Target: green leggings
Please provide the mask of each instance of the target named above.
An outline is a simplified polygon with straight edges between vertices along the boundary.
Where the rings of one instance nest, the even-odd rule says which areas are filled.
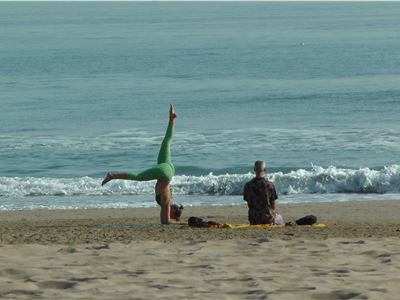
[[[167,130],[160,149],[157,161],[157,165],[150,169],[144,171],[138,174],[128,173],[128,180],[140,181],[161,180],[161,181],[170,182],[175,173],[175,169],[172,163],[171,158],[171,152],[170,148],[172,140],[173,132],[174,131],[172,127],[168,126]]]

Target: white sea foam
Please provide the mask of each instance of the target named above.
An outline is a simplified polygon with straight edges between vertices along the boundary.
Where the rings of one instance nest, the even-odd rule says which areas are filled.
[[[345,169],[332,166],[325,168],[314,165],[311,170],[301,169],[287,173],[279,172],[269,174],[269,178],[275,185],[280,194],[304,194],[327,193],[400,193],[400,165],[391,165],[379,170],[375,170],[367,168],[355,169]],[[89,196],[134,195],[153,194],[154,182],[112,181],[104,187],[100,186],[101,179],[87,177],[73,178],[46,178],[24,177],[0,177],[0,197],[59,196]],[[241,195],[245,183],[253,177],[252,173],[242,174],[235,174],[215,175],[211,173],[204,176],[175,176],[172,183],[173,192],[177,195]]]

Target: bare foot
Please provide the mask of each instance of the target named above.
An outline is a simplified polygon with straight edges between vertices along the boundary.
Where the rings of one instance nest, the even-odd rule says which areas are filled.
[[[112,173],[110,172],[109,171],[106,175],[105,179],[102,181],[101,185],[103,186],[108,182],[113,179]]]
[[[174,120],[177,116],[177,114],[175,112],[173,104],[170,104],[170,111],[169,109],[170,120]]]

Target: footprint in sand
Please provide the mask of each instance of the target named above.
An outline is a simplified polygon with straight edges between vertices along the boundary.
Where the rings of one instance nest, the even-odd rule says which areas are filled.
[[[335,273],[335,276],[338,277],[345,277],[349,276],[350,270],[346,269],[335,269],[330,271],[331,273]]]
[[[76,248],[70,246],[66,248],[62,248],[57,251],[64,254],[70,254],[75,253],[77,252]]]
[[[337,243],[342,244],[347,244],[345,245],[352,244],[365,244],[365,241],[361,240],[357,241],[341,241]]]
[[[16,269],[10,268],[5,268],[7,269],[0,270],[0,277],[12,277],[20,279],[24,279],[29,277],[28,276],[24,271]]]
[[[77,286],[77,282],[67,281],[42,281],[37,284],[39,288],[59,289],[68,289],[73,288],[76,284]]]
[[[107,277],[73,277],[68,280],[74,282],[87,282],[101,279],[102,280],[106,280],[109,278]]]
[[[381,263],[386,264],[391,262],[392,261],[391,258],[391,254],[387,253],[383,253],[385,254],[378,255],[378,257],[377,257],[380,261]]]
[[[358,292],[354,291],[347,291],[337,290],[329,293],[323,293],[313,294],[312,297],[319,300],[319,299],[334,300],[341,299],[345,300],[350,299],[368,299],[368,297]]]
[[[146,274],[146,271],[144,270],[139,270],[131,271],[127,270],[123,270],[119,272],[116,272],[116,274],[120,274],[125,275],[129,277],[138,277],[138,276]]]
[[[260,244],[269,242],[271,241],[267,238],[263,237],[264,238],[259,238],[254,241],[256,242],[251,242],[247,245],[255,246],[259,246]]]
[[[362,255],[366,255],[371,257],[375,259],[378,259],[380,263],[385,264],[387,264],[391,262],[391,254],[389,253],[379,253],[379,252],[375,250],[370,250],[372,251],[365,251],[360,254]]]
[[[86,247],[86,249],[100,250],[105,249],[110,249],[110,248],[109,244],[103,244],[99,245],[94,245],[90,247]]]
[[[387,293],[387,289],[381,288],[373,288],[369,289],[369,291],[376,292],[378,292]]]
[[[209,264],[203,264],[199,265],[193,266],[193,268],[208,269],[215,269],[215,267],[213,265]]]
[[[194,240],[189,242],[188,241],[188,245],[195,245],[200,244],[207,243],[207,240]]]
[[[41,291],[31,290],[11,290],[4,293],[0,293],[0,298],[2,298],[6,296],[18,295],[20,296],[25,295],[23,296],[35,297],[35,298],[40,296],[42,293]],[[15,298],[10,298],[13,299]]]
[[[157,288],[157,289],[161,290],[171,287],[167,285],[157,284],[156,284],[154,285],[149,286],[152,288]]]

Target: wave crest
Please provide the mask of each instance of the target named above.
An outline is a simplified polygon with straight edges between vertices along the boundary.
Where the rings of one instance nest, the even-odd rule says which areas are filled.
[[[318,166],[313,166],[311,170],[300,169],[286,173],[278,172],[269,174],[269,178],[275,185],[279,194],[303,194],[326,193],[400,193],[400,165],[391,165],[378,170],[366,168],[356,169],[348,169],[331,166],[325,168]],[[104,187],[100,186],[101,179],[87,177],[73,178],[55,178],[15,177],[0,177],[0,196],[11,197],[50,196],[132,195],[153,194],[154,182],[113,181]],[[185,175],[175,176],[172,183],[173,192],[178,195],[242,195],[244,184],[252,178],[254,174],[235,174],[215,175],[211,173],[204,176],[189,176]]]

